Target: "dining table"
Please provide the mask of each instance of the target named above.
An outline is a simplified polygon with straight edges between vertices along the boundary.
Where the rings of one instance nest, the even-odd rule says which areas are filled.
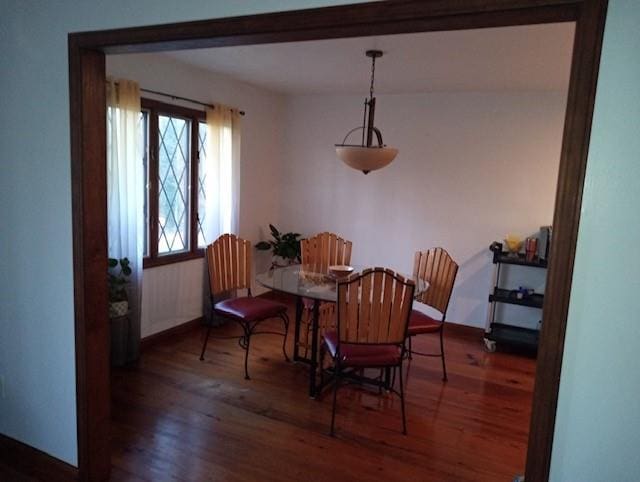
[[[317,383],[319,340],[319,315],[321,303],[328,302],[337,303],[337,285],[338,279],[330,273],[321,273],[312,271],[300,264],[289,265],[289,266],[272,268],[265,272],[256,275],[257,284],[277,292],[293,295],[296,299],[295,316],[294,347],[293,360],[309,365],[309,396],[314,399],[323,387]],[[300,355],[299,345],[301,321],[305,304],[311,306],[311,358]],[[411,276],[404,276],[409,279],[413,279],[416,284],[414,298],[423,293],[429,288],[428,281],[417,279]],[[365,267],[355,265],[353,273],[361,272]]]

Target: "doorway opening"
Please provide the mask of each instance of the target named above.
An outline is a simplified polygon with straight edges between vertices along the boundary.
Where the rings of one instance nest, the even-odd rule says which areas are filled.
[[[70,36],[74,242],[76,309],[76,352],[78,371],[78,429],[80,474],[84,478],[101,478],[108,473],[110,464],[108,441],[109,420],[108,333],[104,268],[106,261],[105,100],[104,95],[105,53],[170,50],[212,46],[267,43],[370,35],[375,30],[377,35],[440,30],[451,30],[576,21],[576,32],[560,161],[554,218],[554,246],[550,264],[540,345],[527,462],[527,480],[547,480],[559,377],[583,182],[605,9],[605,2],[573,2],[560,4],[551,1],[541,6],[539,2],[513,7],[488,3],[481,7],[464,5],[446,6],[436,10],[419,2],[402,3],[386,2],[221,20],[138,29],[74,34]]]

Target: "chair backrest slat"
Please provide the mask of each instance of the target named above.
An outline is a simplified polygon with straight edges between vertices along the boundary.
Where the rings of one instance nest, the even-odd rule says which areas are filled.
[[[369,331],[371,339],[377,340],[379,336],[380,324],[382,308],[383,280],[383,272],[375,271],[373,277],[373,288],[371,300],[371,313]]]
[[[358,342],[366,342],[368,339],[369,326],[371,317],[371,306],[372,276],[366,276],[362,278],[360,288],[360,300],[358,324]]]
[[[301,253],[303,269],[314,272],[323,273],[328,272],[328,266],[333,265],[346,265],[350,264],[352,243],[339,237],[335,233],[323,232],[309,238],[301,240]]]
[[[245,286],[250,287],[252,282],[251,275],[252,260],[253,254],[251,243],[247,242],[244,245],[244,277],[243,282]]]
[[[429,285],[428,289],[422,292],[417,299],[422,303],[429,305],[445,315],[449,304],[458,269],[458,265],[443,248],[438,247],[422,252],[417,252],[414,259],[414,278],[427,281]]]
[[[386,276],[383,277],[384,286],[383,297],[381,305],[380,319],[377,339],[379,340],[383,339],[386,335],[385,331],[387,327],[384,320],[390,319],[392,307],[394,288],[393,280],[390,279]]]
[[[251,245],[249,241],[239,238],[232,234],[224,234],[206,248],[206,253],[209,277],[210,291],[213,296],[223,293],[241,289],[251,289]]]
[[[347,316],[346,323],[343,324],[342,329],[346,329],[343,336],[339,339],[350,339],[357,340],[358,317],[359,313],[358,306],[359,291],[358,293],[359,283],[356,287],[352,288],[349,284],[347,297],[344,298],[348,300]]]
[[[232,286],[237,286],[238,282],[238,276],[239,272],[238,265],[238,243],[234,243],[230,242],[229,248],[230,254],[230,261],[231,263],[229,271],[230,275],[230,282]]]
[[[396,344],[401,345],[404,341],[414,294],[415,284],[412,280],[408,280],[390,270],[382,268],[365,269],[361,274],[353,275],[343,281],[338,281],[338,330],[340,343],[383,344]]]
[[[330,233],[327,240],[328,246],[322,251],[328,255],[326,259],[327,267],[332,259],[337,259],[337,252],[336,241],[337,237],[334,233]]]
[[[392,306],[390,319],[395,320],[401,319],[403,305],[402,301],[403,297],[403,290],[401,286],[394,286],[394,296]],[[392,332],[392,328],[393,327],[389,326],[389,336],[397,336],[397,333]]]

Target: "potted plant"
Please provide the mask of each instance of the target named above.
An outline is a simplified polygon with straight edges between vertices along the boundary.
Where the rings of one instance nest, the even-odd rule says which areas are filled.
[[[113,258],[108,258],[108,277],[109,299],[109,317],[113,318],[126,315],[128,311],[128,297],[126,288],[129,282],[129,278],[132,272],[128,258],[119,259]]]
[[[274,258],[272,262],[272,268],[286,266],[301,261],[300,234],[291,232],[286,233],[282,233],[270,223],[269,227],[271,232],[272,240],[268,241],[261,241],[254,246],[259,250],[267,251],[271,250]]]

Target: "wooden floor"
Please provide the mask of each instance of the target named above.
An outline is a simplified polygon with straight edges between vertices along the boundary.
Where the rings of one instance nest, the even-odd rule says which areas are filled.
[[[265,481],[474,481],[511,481],[516,474],[523,473],[535,366],[534,360],[509,354],[484,352],[481,340],[449,331],[446,342],[449,382],[442,383],[439,360],[416,357],[408,364],[406,386],[408,435],[402,436],[399,399],[391,395],[380,395],[354,386],[339,391],[336,438],[328,436],[331,405],[330,392],[317,401],[307,396],[307,366],[284,362],[280,348],[281,338],[266,334],[252,339],[250,363],[251,381],[244,380],[242,367],[243,353],[234,340],[210,340],[205,362],[198,361],[204,329],[197,329],[146,349],[138,367],[113,371],[112,382],[112,480]],[[414,350],[428,350],[437,346],[428,335],[414,341]],[[233,326],[222,330],[230,333]]]

